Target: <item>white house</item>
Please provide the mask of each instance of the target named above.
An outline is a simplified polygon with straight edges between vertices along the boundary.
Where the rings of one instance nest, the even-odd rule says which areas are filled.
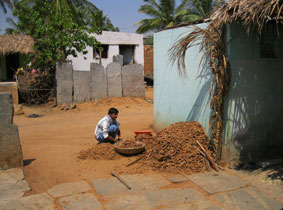
[[[109,63],[113,62],[113,56],[119,55],[123,55],[123,65],[132,64],[140,64],[144,67],[144,54],[143,39],[143,35],[139,34],[127,33],[117,32],[103,31],[101,35],[92,34],[101,44],[103,50],[101,54],[101,63],[105,68]],[[89,52],[86,54],[79,53],[77,57],[68,56],[68,60],[72,61],[74,71],[75,70],[86,71],[90,71],[90,63],[99,63],[99,54],[98,50],[92,49],[94,48],[89,46],[85,49]]]

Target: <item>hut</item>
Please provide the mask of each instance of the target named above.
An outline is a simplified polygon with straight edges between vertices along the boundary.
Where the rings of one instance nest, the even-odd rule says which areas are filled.
[[[32,52],[34,41],[30,36],[18,34],[16,35],[0,35],[0,92],[11,92],[12,94],[14,105],[19,103],[18,91],[18,87],[15,81],[14,75],[19,67],[24,67],[24,58],[26,54]]]
[[[14,81],[13,75],[14,75],[16,70],[20,67],[23,67],[24,63],[24,56],[29,53],[32,52],[34,42],[32,38],[32,37],[26,35],[18,34],[16,35],[0,35],[0,59],[1,63],[0,68],[0,81]]]
[[[154,108],[155,126],[159,129],[169,121],[200,121],[210,135],[216,150],[218,160],[222,158],[233,167],[252,160],[258,160],[268,153],[276,156],[280,155],[280,150],[283,146],[283,133],[281,128],[283,124],[283,95],[282,91],[283,39],[280,35],[283,33],[283,2],[278,0],[232,0],[228,3],[225,3],[213,13],[208,22],[188,27],[174,28],[159,32],[154,35],[155,48],[154,53],[154,72],[155,88],[154,92],[155,98]],[[178,79],[170,68],[177,69],[182,76],[187,75],[187,79]],[[167,55],[169,50],[171,56],[166,58],[165,51]],[[173,67],[168,66],[171,60]]]

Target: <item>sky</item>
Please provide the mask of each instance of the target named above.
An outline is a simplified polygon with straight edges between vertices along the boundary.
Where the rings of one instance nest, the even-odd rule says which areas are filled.
[[[88,0],[91,2],[95,5],[101,10],[103,11],[104,15],[108,15],[107,16],[112,22],[114,26],[119,28],[121,32],[135,33],[137,27],[132,26],[141,20],[150,17],[142,13],[138,12],[139,7],[144,4],[144,0]]]
[[[138,27],[134,27],[133,25],[143,19],[148,18],[150,17],[142,13],[138,12],[139,7],[144,4],[145,4],[143,0],[88,0],[95,5],[101,10],[103,10],[104,15],[108,15],[107,16],[112,22],[114,26],[119,28],[121,32],[134,33]],[[3,34],[5,32],[5,28],[10,26],[6,23],[6,17],[12,16],[10,11],[5,15],[4,16],[3,11],[0,10],[0,30],[1,28],[0,34]]]

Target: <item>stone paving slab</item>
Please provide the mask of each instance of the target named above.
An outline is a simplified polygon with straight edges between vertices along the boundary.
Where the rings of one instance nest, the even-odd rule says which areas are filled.
[[[206,172],[204,173],[194,174],[189,176],[190,179],[196,184],[206,191],[211,194],[221,192],[238,189],[238,188],[246,186],[248,184],[247,182],[227,173],[222,173]]]
[[[282,176],[273,176],[273,174],[283,174],[283,167],[280,171],[280,165],[279,167],[271,168],[263,170],[262,169],[258,169],[254,171],[239,170],[227,169],[225,170],[229,170],[231,173],[236,175],[244,180],[246,180],[250,184],[261,191],[262,191],[268,194],[272,194],[278,199],[279,199],[283,200],[283,185]]]
[[[176,175],[168,177],[169,180],[174,183],[179,183],[187,181],[188,179],[183,176],[179,174],[177,175]]]
[[[30,188],[28,184],[25,180],[22,180],[15,183],[0,183],[0,200],[8,200],[15,199],[23,197],[24,193],[25,192],[30,190]]]
[[[125,195],[120,196],[110,200],[105,206],[106,210],[133,209],[142,210],[153,209],[160,205],[169,205],[167,206],[173,205],[180,204],[185,202],[198,201],[204,200],[204,196],[200,193],[193,189],[188,188],[186,189],[167,189],[147,192],[139,194]]]
[[[209,201],[200,201],[196,202],[190,203],[178,205],[171,207],[158,209],[161,210],[223,210],[225,209]]]
[[[252,188],[244,188],[246,189],[241,189],[236,191],[219,194],[215,196],[215,200],[222,204],[225,208],[229,209],[250,210],[260,210],[264,209],[275,210],[279,210],[283,208],[283,202],[276,201],[275,199],[271,198],[266,194],[257,190],[258,189]]]
[[[189,188],[184,188],[186,189],[167,189],[149,192],[145,194],[145,197],[149,202],[151,206],[164,205],[168,205],[168,206],[185,203],[185,202],[200,201],[205,199],[205,197],[199,192],[193,189]]]
[[[0,201],[0,209],[3,210],[53,210],[54,208],[54,201],[48,194],[44,193],[43,193],[41,194],[40,194],[29,196],[14,200],[4,201]]]
[[[47,191],[51,196],[56,197],[68,196],[74,194],[85,192],[87,192],[91,190],[91,188],[88,183],[84,182],[86,181],[81,181],[79,182],[69,183],[65,183],[57,185],[53,187]]]
[[[94,188],[97,193],[103,196],[110,196],[119,194],[143,192],[153,190],[159,189],[159,188],[164,186],[170,184],[169,182],[160,175],[156,174],[148,175],[137,174],[133,175],[120,175],[120,177],[131,187],[131,191],[123,185],[119,180],[115,178],[97,179],[92,182]]]
[[[77,194],[59,199],[60,204],[63,210],[77,210],[81,209],[86,210],[103,210],[104,208],[94,195],[90,193],[87,193],[83,194]]]
[[[108,210],[134,210],[132,209],[139,210],[149,210],[153,208],[149,203],[143,195],[132,194],[132,195],[127,194],[122,195],[124,196],[116,197],[108,202],[103,206]]]
[[[8,183],[15,183],[21,180],[23,180],[24,176],[23,172],[21,168],[15,168],[11,169],[5,170],[0,170],[0,182],[1,184]]]

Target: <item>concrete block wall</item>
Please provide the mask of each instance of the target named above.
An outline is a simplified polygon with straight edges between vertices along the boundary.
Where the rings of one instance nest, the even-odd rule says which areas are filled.
[[[113,62],[108,65],[106,69],[101,65],[95,63],[91,63],[90,67],[90,71],[73,71],[72,64],[70,63],[58,63],[56,67],[57,93],[57,105],[60,105],[64,103],[69,104],[75,102],[82,102],[92,100],[100,99],[110,97],[145,97],[144,79],[143,66],[139,64],[134,64],[123,66],[118,62]],[[116,61],[121,60],[119,56]]]
[[[21,145],[19,137],[18,129],[17,125],[13,124],[13,109],[12,94],[10,93],[0,93],[0,170],[14,168],[23,166],[23,158]]]

